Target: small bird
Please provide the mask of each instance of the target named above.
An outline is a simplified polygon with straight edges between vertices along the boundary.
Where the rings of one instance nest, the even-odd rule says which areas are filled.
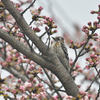
[[[53,39],[53,43],[51,45],[51,49],[52,49],[54,53],[56,53],[59,59],[68,72],[70,72],[69,62],[69,58],[67,48],[65,46],[64,42],[64,38],[60,36],[56,36],[58,37],[52,37]]]

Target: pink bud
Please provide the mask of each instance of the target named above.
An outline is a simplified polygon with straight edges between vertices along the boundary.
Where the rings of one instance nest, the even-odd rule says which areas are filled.
[[[94,44],[92,42],[88,44],[91,46]]]
[[[86,61],[89,61],[90,58],[86,58]]]
[[[40,6],[38,9],[40,11],[44,8]]]
[[[18,79],[18,83],[21,84],[21,79]]]
[[[83,29],[87,29],[88,27],[84,25],[83,28]]]
[[[92,53],[90,57],[93,58],[96,56],[93,54]]]
[[[76,65],[76,68],[80,68],[80,66],[78,65]]]
[[[100,20],[100,16],[97,16],[97,19]]]
[[[93,24],[96,25],[99,23],[96,21],[94,21]]]
[[[49,18],[49,21],[52,22],[54,20],[51,18]]]
[[[96,12],[94,11],[89,12],[92,14],[93,14]]]
[[[88,66],[84,67],[87,69],[90,69],[90,67]]]
[[[54,33],[57,33],[57,30],[54,30]]]
[[[71,39],[70,41],[71,45],[73,42]]]
[[[88,22],[89,27],[91,24],[91,22]]]
[[[92,50],[95,51],[96,51],[97,47],[93,47]]]

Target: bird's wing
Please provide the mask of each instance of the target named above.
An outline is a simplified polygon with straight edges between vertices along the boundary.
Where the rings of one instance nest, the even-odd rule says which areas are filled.
[[[67,60],[68,60],[69,63],[69,58],[67,49],[64,44],[65,43],[61,43],[62,50],[63,50]]]

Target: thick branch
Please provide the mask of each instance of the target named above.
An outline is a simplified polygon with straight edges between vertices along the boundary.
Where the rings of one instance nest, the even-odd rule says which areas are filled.
[[[48,66],[50,65],[48,64],[52,64],[47,62],[41,57],[41,56],[34,52],[31,52],[29,48],[25,45],[23,44],[19,41],[13,36],[9,34],[5,31],[1,29],[0,30],[0,38],[1,38],[7,42],[13,46],[11,47],[13,47],[20,52],[25,55],[29,58],[34,61],[38,64],[50,70]]]

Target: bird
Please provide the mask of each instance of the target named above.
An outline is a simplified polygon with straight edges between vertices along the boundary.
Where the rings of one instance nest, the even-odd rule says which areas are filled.
[[[53,43],[51,44],[51,48],[53,51],[58,57],[60,61],[69,73],[70,71],[69,62],[69,58],[67,49],[64,42],[64,38],[60,36],[56,36],[58,37],[52,37],[53,39]]]

